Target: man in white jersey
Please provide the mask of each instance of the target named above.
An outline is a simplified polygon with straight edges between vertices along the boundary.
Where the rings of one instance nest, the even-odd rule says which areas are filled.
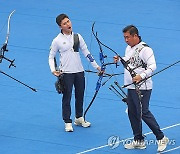
[[[88,127],[91,125],[90,122],[85,121],[83,117],[83,104],[85,85],[84,69],[81,60],[79,50],[80,49],[84,55],[91,63],[93,67],[99,71],[101,70],[101,69],[96,62],[90,53],[84,40],[80,34],[76,34],[78,35],[78,46],[76,50],[74,47],[74,34],[72,30],[72,26],[71,21],[67,15],[65,14],[61,14],[57,16],[56,21],[61,30],[61,31],[57,36],[52,42],[50,49],[49,58],[49,63],[50,69],[53,74],[54,75],[58,77],[59,76],[63,73],[63,80],[65,89],[64,90],[62,100],[62,116],[65,123],[65,131],[69,132],[73,131],[71,115],[71,107],[70,102],[71,104],[72,89],[74,85],[75,93],[75,119],[74,123],[75,125],[79,125],[83,127]],[[55,65],[54,59],[56,55],[58,51],[60,55],[60,61],[59,70],[56,70]]]
[[[158,152],[163,151],[166,147],[169,140],[168,139],[163,133],[160,129],[160,128],[155,118],[149,109],[149,102],[151,94],[152,88],[152,79],[150,78],[144,82],[139,88],[141,92],[138,92],[134,84],[131,85],[127,87],[128,91],[127,103],[128,105],[128,116],[130,121],[134,136],[134,140],[130,143],[123,145],[127,149],[145,149],[146,147],[143,134],[142,133],[142,120],[145,122],[152,131],[156,137],[158,145],[158,149],[157,150]],[[131,69],[134,69],[135,74],[137,75],[132,76],[129,71],[125,69],[124,76],[124,85],[127,85],[132,83],[133,82],[138,83],[142,79],[146,78],[152,75],[152,72],[154,72],[156,68],[156,63],[153,51],[145,42],[142,42],[141,38],[139,35],[138,29],[133,25],[129,25],[123,29],[123,32],[125,41],[128,45],[126,48],[125,53],[125,57],[122,58],[127,62]],[[114,58],[114,62],[118,62],[120,57],[116,56]]]

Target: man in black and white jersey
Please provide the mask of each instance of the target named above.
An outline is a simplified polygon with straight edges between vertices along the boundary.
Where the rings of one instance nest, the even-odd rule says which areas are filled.
[[[71,104],[72,89],[74,85],[75,93],[75,119],[74,124],[76,125],[80,125],[83,127],[88,127],[91,125],[90,122],[84,121],[83,114],[83,104],[85,85],[84,69],[81,60],[79,50],[80,49],[84,55],[90,62],[94,68],[100,71],[101,69],[96,62],[90,53],[85,42],[83,38],[80,34],[76,34],[78,35],[78,47],[77,49],[73,48],[74,44],[74,33],[72,30],[72,26],[71,21],[67,15],[65,14],[61,14],[57,16],[56,21],[61,30],[61,32],[56,36],[52,42],[50,49],[49,58],[49,64],[51,72],[57,77],[63,73],[63,78],[65,89],[63,93],[62,102],[62,116],[65,123],[65,131],[69,132],[73,131],[71,115],[71,107],[70,102]],[[57,52],[59,52],[60,56],[59,57],[60,61],[59,70],[56,70],[55,66],[54,57],[55,57]]]
[[[134,84],[130,83],[135,82],[137,83],[142,79],[146,78],[152,75],[152,72],[154,72],[156,68],[156,63],[153,51],[146,43],[142,41],[137,28],[133,25],[129,25],[123,29],[123,32],[125,41],[128,45],[126,48],[125,53],[125,57],[122,58],[127,62],[131,69],[134,69],[134,72],[136,72],[136,76],[132,77],[129,71],[125,69],[124,76],[124,85],[126,85],[131,84],[131,85],[127,87],[128,91],[128,96],[127,100],[128,108],[128,114],[134,136],[134,140],[130,143],[123,145],[127,149],[145,149],[146,147],[143,134],[142,133],[142,120],[145,122],[155,135],[158,142],[158,147],[157,151],[163,151],[166,147],[169,140],[168,139],[163,133],[160,129],[160,128],[155,118],[149,109],[149,102],[151,94],[152,88],[152,79],[150,78],[139,87],[140,91],[140,96],[139,96]],[[118,62],[120,57],[116,56],[114,58],[114,62]]]

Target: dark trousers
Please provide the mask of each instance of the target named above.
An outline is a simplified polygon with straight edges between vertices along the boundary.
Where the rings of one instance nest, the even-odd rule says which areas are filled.
[[[128,97],[127,101],[128,105],[128,114],[131,125],[133,132],[134,136],[134,140],[144,140],[144,138],[142,132],[142,120],[145,122],[155,135],[157,140],[159,140],[163,138],[164,136],[163,132],[161,131],[159,126],[155,118],[151,112],[149,110],[149,102],[152,90],[141,90],[141,92],[142,98],[140,103],[139,97],[135,89],[128,89]]]
[[[72,91],[74,85],[75,93],[75,114],[76,118],[82,117],[83,113],[83,103],[84,95],[85,85],[85,81],[84,72],[80,72],[78,73],[64,73],[64,82],[65,90],[63,94],[62,103],[62,116],[65,123],[70,123],[72,122],[71,115],[71,103]]]

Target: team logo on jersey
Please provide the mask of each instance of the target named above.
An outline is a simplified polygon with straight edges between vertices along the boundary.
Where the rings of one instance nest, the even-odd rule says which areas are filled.
[[[142,66],[142,60],[139,56],[140,52],[144,47],[145,46],[141,46],[137,48],[136,48],[134,53],[131,57],[130,60],[130,64],[135,67]]]

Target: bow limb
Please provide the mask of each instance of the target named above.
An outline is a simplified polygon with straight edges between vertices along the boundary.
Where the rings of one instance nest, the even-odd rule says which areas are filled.
[[[87,112],[93,103],[96,97],[101,86],[101,83],[103,78],[103,74],[102,72],[100,76],[99,74],[99,78],[96,84],[96,90],[94,95],[90,103],[84,113],[84,120],[85,118],[85,117],[87,113]],[[105,70],[105,68],[102,69],[102,66],[101,69],[101,70]]]
[[[97,36],[95,34],[93,28],[94,30],[95,21],[93,24],[92,31],[93,29],[93,34],[95,37],[100,47],[100,45],[101,45],[105,47],[111,51],[117,56],[118,56],[124,68],[129,71],[132,77],[136,76],[136,72],[129,66],[127,61],[126,61],[114,50],[100,41],[98,37],[97,39]],[[117,63],[116,66],[117,68]],[[101,46],[100,48],[102,48]]]
[[[104,76],[100,76],[97,82],[96,86],[96,90],[94,95],[90,103],[84,113],[84,119],[85,121],[85,117],[87,113],[87,112],[90,108],[94,101],[97,95],[101,85],[101,81],[103,77]]]
[[[99,54],[100,61],[101,65],[101,72],[99,73],[99,77],[97,83],[96,82],[96,87],[95,91],[96,90],[94,95],[90,103],[84,113],[84,120],[87,113],[88,109],[89,110],[95,99],[101,86],[101,84],[103,77],[103,73],[105,72],[106,66],[105,64],[104,66],[104,58],[106,57],[103,53],[103,51],[99,40],[97,36],[97,32],[95,35],[94,30],[94,26],[95,22],[92,27],[92,32],[95,38],[96,39],[100,49]]]
[[[8,22],[7,35],[6,37],[5,44],[9,43],[8,42],[9,37],[10,33],[10,21],[11,17],[15,11],[14,9],[10,14],[8,18]]]

